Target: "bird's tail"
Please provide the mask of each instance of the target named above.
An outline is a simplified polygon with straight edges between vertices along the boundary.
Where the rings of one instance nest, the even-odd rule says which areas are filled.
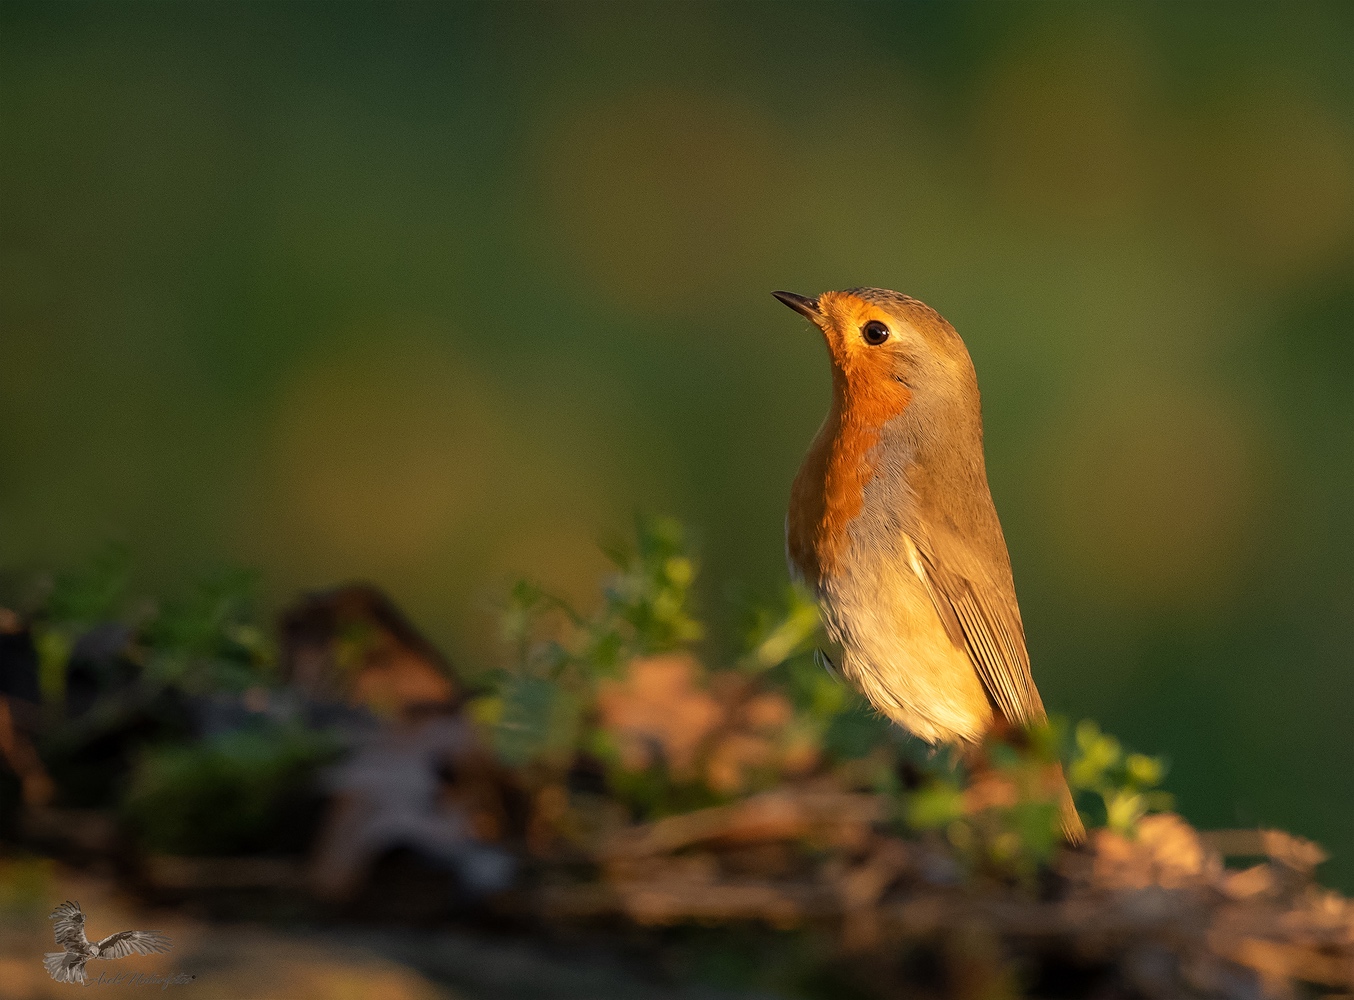
[[[58,982],[75,983],[82,985],[86,984],[85,961],[84,957],[69,951],[45,953],[43,964],[53,979]]]
[[[1061,828],[1064,839],[1069,845],[1075,846],[1084,843],[1086,839],[1086,831],[1076,806],[1061,765],[1057,766],[1058,797]]]
[[[1077,809],[1061,763],[1052,762],[1043,766],[1038,778],[1039,794],[1045,801],[1056,800],[1060,815],[1060,827],[1065,842],[1072,846],[1081,845],[1086,839],[1086,830]],[[971,782],[995,781],[1006,786],[1006,795],[1013,800],[1019,793],[1009,777],[994,769],[988,756],[986,744],[973,744],[961,751],[969,769]]]

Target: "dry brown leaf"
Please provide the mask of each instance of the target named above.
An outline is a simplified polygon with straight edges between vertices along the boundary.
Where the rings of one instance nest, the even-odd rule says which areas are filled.
[[[724,706],[698,682],[704,670],[692,655],[677,653],[632,660],[623,679],[603,681],[598,690],[597,703],[601,724],[617,738],[624,766],[629,770],[643,770],[657,763],[655,751],[679,782],[694,779],[699,748],[727,716]]]

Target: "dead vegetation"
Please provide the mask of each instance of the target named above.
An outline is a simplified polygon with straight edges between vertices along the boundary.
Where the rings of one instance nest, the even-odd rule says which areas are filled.
[[[988,768],[973,782],[943,762],[918,758],[806,655],[817,639],[811,607],[792,595],[754,621],[747,649],[729,668],[709,669],[693,645],[702,631],[685,604],[695,570],[671,524],[642,531],[638,551],[623,554],[601,610],[588,617],[523,584],[504,616],[513,657],[498,673],[457,680],[439,654],[374,588],[352,587],[310,596],[285,613],[274,652],[217,604],[202,604],[211,629],[151,622],[125,628],[105,662],[78,661],[78,635],[67,643],[64,714],[21,697],[13,675],[41,658],[9,657],[3,749],[18,775],[7,837],[35,849],[117,864],[125,883],[150,899],[264,912],[281,899],[321,919],[487,920],[519,937],[639,942],[658,957],[686,932],[771,935],[770,958],[748,984],[798,995],[971,998],[1009,996],[1281,998],[1354,994],[1354,904],[1315,881],[1321,848],[1281,831],[1194,831],[1157,788],[1164,768],[1083,723],[1071,742],[1055,727],[987,747]],[[100,748],[133,742],[150,728],[157,739],[127,749],[122,799],[80,799],[79,765]],[[1056,805],[1042,777],[1060,756],[1094,828],[1085,846],[1061,846]],[[50,617],[8,615],[6,649],[56,649]],[[76,710],[70,678],[98,670],[125,681]],[[56,798],[32,795],[37,769],[54,784]],[[176,723],[188,727],[189,741],[164,742]]]
[[[916,996],[930,989],[947,996],[988,996],[987,985],[1079,977],[1094,982],[1098,996],[1298,996],[1300,984],[1346,990],[1354,987],[1354,903],[1315,884],[1312,871],[1323,855],[1314,844],[1278,831],[1234,831],[1200,834],[1173,813],[1145,817],[1132,838],[1101,828],[1081,849],[1061,851],[1036,887],[965,879],[948,846],[936,838],[906,839],[878,831],[888,806],[874,797],[806,788],[765,793],[740,803],[639,825],[599,844],[597,880],[546,884],[534,898],[542,914],[555,921],[620,917],[644,926],[761,922],[780,929],[814,927],[834,937],[839,961],[866,970],[879,996]],[[942,965],[938,983],[916,974],[918,952],[932,953]],[[1262,855],[1264,859],[1244,869],[1227,868],[1227,857]]]

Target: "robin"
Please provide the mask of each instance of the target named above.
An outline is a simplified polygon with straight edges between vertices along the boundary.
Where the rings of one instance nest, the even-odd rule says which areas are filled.
[[[959,334],[934,309],[906,295],[880,288],[858,288],[808,297],[778,290],[773,296],[817,325],[826,340],[832,364],[832,403],[793,483],[786,527],[789,568],[818,596],[829,637],[841,647],[841,669],[878,710],[929,744],[953,744],[972,759],[986,734],[1027,727],[1047,717],[1030,668],[1008,553],[986,477],[979,392],[973,363]],[[1058,776],[1064,836],[1075,843],[1085,835],[1061,772]]]

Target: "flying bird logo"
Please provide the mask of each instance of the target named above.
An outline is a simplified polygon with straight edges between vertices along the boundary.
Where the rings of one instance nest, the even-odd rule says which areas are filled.
[[[49,918],[55,922],[54,928],[55,940],[65,951],[46,953],[43,963],[53,979],[59,982],[86,984],[85,963],[91,959],[111,960],[123,958],[133,954],[164,953],[172,947],[169,939],[158,931],[144,931],[138,930],[117,932],[95,943],[88,941],[84,930],[85,916],[77,902],[67,901],[57,906]]]

